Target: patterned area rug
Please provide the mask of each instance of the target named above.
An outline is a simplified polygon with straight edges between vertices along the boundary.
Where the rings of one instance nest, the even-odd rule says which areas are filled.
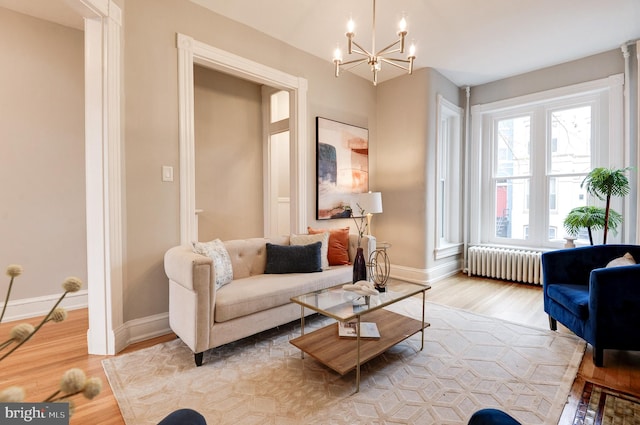
[[[425,332],[425,349],[420,351],[420,334],[415,335],[363,366],[360,392],[355,394],[355,371],[341,376],[307,356],[301,360],[300,352],[287,341],[299,335],[299,324],[295,322],[204,353],[205,364],[196,369],[191,351],[178,339],[142,350],[104,360],[103,366],[127,425],[154,424],[174,409],[190,407],[199,411],[206,417],[208,425],[225,424],[375,424],[386,423],[451,425],[465,424],[473,413],[481,408],[492,407],[507,411],[524,425],[557,424],[584,353],[585,343],[574,336],[516,324],[427,302],[427,320],[432,324]],[[391,310],[417,318],[421,316],[421,300],[409,299],[392,306]],[[307,331],[330,323],[330,319],[313,315],[307,322]]]
[[[579,403],[573,425],[640,425],[640,398],[613,390],[588,381],[585,384],[581,399]]]

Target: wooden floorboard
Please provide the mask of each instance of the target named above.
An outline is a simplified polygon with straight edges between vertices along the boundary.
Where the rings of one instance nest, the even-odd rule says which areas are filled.
[[[99,376],[103,381],[103,392],[92,401],[76,397],[77,410],[70,424],[92,424],[124,425],[120,411],[106,379],[101,363],[105,356],[87,355],[86,333],[88,326],[87,309],[69,312],[68,320],[59,324],[49,323],[27,344],[0,363],[0,390],[13,385],[25,387],[28,401],[41,401],[57,389],[58,382],[63,373],[70,368],[81,368],[90,376]],[[427,301],[434,302],[507,320],[548,329],[548,319],[543,310],[541,287],[481,278],[470,278],[462,273],[452,277],[432,284],[432,289],[427,292]],[[622,392],[640,396],[640,352],[605,351],[605,367],[599,369],[593,365],[590,348],[588,348],[583,360],[566,409],[560,421],[561,425],[571,424],[575,404],[579,398],[585,378]],[[121,354],[137,350],[159,343],[174,339],[176,335],[170,334],[129,346]],[[15,323],[0,323],[0,334],[4,340]],[[559,332],[570,332],[565,328],[559,326]],[[30,319],[30,323],[36,324],[38,319]]]

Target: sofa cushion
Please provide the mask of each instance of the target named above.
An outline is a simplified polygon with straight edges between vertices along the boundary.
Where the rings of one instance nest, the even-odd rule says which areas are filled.
[[[589,287],[585,285],[554,284],[547,287],[547,296],[581,319],[586,320],[589,316]]]
[[[248,277],[253,275],[264,274],[266,263],[266,243],[269,242],[274,244],[285,245],[289,245],[289,235],[285,236],[273,238],[255,238],[232,240],[224,241],[225,246],[230,256],[233,269],[234,280]]]
[[[316,272],[322,272],[322,266],[321,255],[322,241],[305,245],[277,245],[266,242],[267,262],[266,260],[265,274],[307,273]]]
[[[327,255],[328,253],[328,246],[329,234],[321,233],[322,234],[309,235],[311,234],[290,235],[290,245],[305,245],[312,244],[316,242],[322,242],[321,251],[321,266],[323,270],[329,269],[329,264]]]
[[[233,280],[233,272],[231,260],[223,242],[219,239],[217,239],[207,242],[193,242],[192,244],[194,253],[210,257],[212,259],[215,272],[215,284],[217,289]]]
[[[266,274],[256,275],[242,279],[237,279],[221,288],[216,294],[214,318],[215,322],[223,322],[291,303],[291,297],[345,283],[350,281],[353,268],[349,266],[337,266],[319,273]]]
[[[627,252],[621,257],[616,258],[610,261],[606,266],[606,268],[624,266],[631,265],[635,265],[636,263],[634,258],[631,254]]]
[[[349,240],[349,227],[334,229],[314,229],[308,226],[308,234],[317,234],[327,232],[329,233],[327,258],[330,266],[337,265],[345,265],[350,263],[348,250]]]

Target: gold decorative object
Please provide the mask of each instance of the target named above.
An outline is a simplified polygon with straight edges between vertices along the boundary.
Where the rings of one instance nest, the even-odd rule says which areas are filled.
[[[371,252],[368,263],[370,280],[372,281],[379,292],[384,292],[386,289],[386,284],[390,275],[390,261],[386,250],[392,245],[382,242],[376,249]]]

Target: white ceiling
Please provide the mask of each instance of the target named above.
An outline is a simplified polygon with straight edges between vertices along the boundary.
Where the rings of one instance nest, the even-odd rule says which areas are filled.
[[[0,0],[0,6],[9,9],[38,18],[50,21],[69,27],[79,29],[83,29],[83,19],[69,4],[66,0]]]
[[[627,41],[640,38],[640,0],[376,0],[376,46],[380,48],[392,42],[395,37],[398,22],[404,13],[408,24],[408,40],[415,40],[417,47],[416,68],[433,67],[459,86],[476,85],[617,48]],[[218,13],[250,26],[307,52],[330,61],[337,42],[341,45],[346,62],[346,23],[351,16],[356,23],[356,39],[367,49],[371,48],[372,0],[190,0]],[[398,75],[394,68],[384,65],[379,80]],[[356,68],[369,78],[371,73],[365,64]]]
[[[459,86],[476,85],[618,48],[624,43],[640,38],[640,0],[376,0],[376,47],[386,46],[394,40],[398,22],[404,13],[408,23],[408,41],[414,41],[418,47],[415,68],[433,67]],[[337,43],[346,50],[346,22],[351,16],[356,23],[356,39],[364,48],[371,49],[372,1],[364,0],[190,0],[215,12],[247,25],[330,62]],[[0,6],[76,28],[82,28],[82,21],[63,0],[0,0]],[[401,71],[383,64],[380,81],[400,75]],[[369,79],[371,74],[366,65],[361,65],[352,71]],[[349,60],[345,51],[344,60]]]

